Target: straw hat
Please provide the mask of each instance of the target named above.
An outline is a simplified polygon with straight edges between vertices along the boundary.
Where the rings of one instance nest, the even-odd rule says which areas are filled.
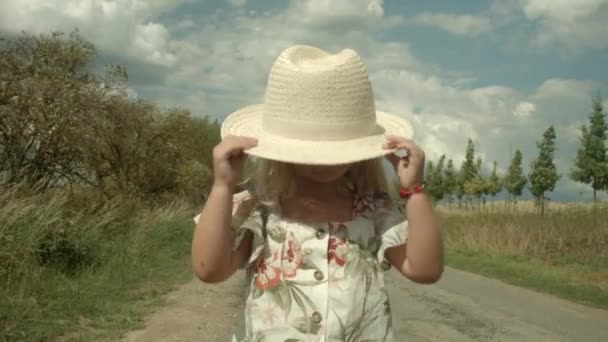
[[[343,164],[380,157],[391,152],[382,148],[387,134],[412,137],[413,129],[409,121],[392,114],[376,111],[373,92],[365,66],[355,51],[347,49],[335,54],[330,54],[316,47],[298,45],[288,48],[282,52],[273,65],[269,75],[264,103],[245,107],[230,114],[222,124],[221,136],[236,135],[258,138],[258,145],[246,152],[252,156],[291,163],[325,165]]]

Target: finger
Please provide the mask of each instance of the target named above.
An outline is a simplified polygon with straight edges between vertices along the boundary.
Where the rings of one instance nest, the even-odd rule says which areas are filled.
[[[412,140],[404,137],[392,136],[387,136],[388,144],[393,147],[397,149],[402,149],[406,151],[407,155],[422,158],[424,154],[418,145]]]
[[[388,161],[392,164],[395,169],[397,169],[400,161],[400,157],[392,153],[390,153],[385,156]]]
[[[397,143],[395,141],[391,141],[387,140],[382,146],[383,149],[394,149],[396,147]]]
[[[225,143],[226,153],[232,154],[235,150],[240,152],[251,148],[257,146],[258,140],[254,138],[246,137],[239,137],[233,136],[226,139]]]
[[[242,147],[251,147],[255,146],[259,142],[257,138],[242,136],[233,136],[231,135],[226,137],[223,139],[227,141],[231,144],[235,144]]]
[[[413,148],[417,147],[416,143],[412,140],[407,138],[393,135],[387,135],[386,137],[388,144],[389,144],[396,147],[407,148]]]

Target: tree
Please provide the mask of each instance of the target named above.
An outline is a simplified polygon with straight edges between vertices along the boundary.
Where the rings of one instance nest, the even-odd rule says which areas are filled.
[[[60,33],[42,34],[38,36],[24,34],[14,39],[0,39],[0,186],[20,183],[35,187],[37,191],[78,183],[88,190],[94,189],[109,198],[121,195],[137,195],[146,200],[169,199],[174,194],[196,201],[204,197],[209,185],[212,149],[219,140],[220,125],[205,118],[192,118],[187,110],[175,108],[165,112],[152,102],[134,99],[127,96],[128,73],[121,65],[107,65],[104,73],[93,73],[95,47],[80,37],[77,31],[67,36]],[[200,187],[198,191],[191,191],[192,186]]]
[[[429,162],[427,168],[429,176],[426,186],[429,193],[435,202],[436,203],[440,201],[444,198],[445,193],[443,172],[445,161],[445,155],[442,155],[436,165],[435,167],[432,162]]]
[[[502,181],[499,176],[497,172],[497,163],[495,160],[493,163],[493,168],[492,173],[489,179],[488,186],[488,191],[492,196],[495,200],[496,195],[502,191],[503,185]]]
[[[463,200],[465,194],[464,185],[464,180],[463,173],[465,161],[461,165],[460,171],[457,173],[455,179],[456,179],[455,186],[455,194],[459,202],[459,208],[463,207],[462,206],[462,198]]]
[[[87,115],[95,110],[92,105],[101,91],[97,85],[97,76],[88,70],[88,66],[92,61],[95,51],[94,46],[81,38],[76,32],[66,37],[62,33],[43,34],[36,36],[24,33],[14,39],[0,39],[0,181],[13,184],[23,182],[30,185],[34,184],[44,190],[75,175],[79,164],[77,147],[83,132],[81,126],[87,122]]]
[[[435,196],[434,198],[435,184],[435,177],[436,175],[434,162],[429,160],[426,167],[425,172],[425,184],[426,190],[434,202],[436,201]]]
[[[464,189],[467,194],[476,198],[479,205],[482,206],[482,199],[485,206],[485,198],[483,197],[487,192],[487,185],[485,180],[483,177],[481,170],[483,162],[481,158],[482,157],[478,157],[476,162],[474,166],[474,177],[464,182]]]
[[[477,168],[475,162],[475,147],[471,139],[469,137],[467,144],[465,158],[462,169],[463,174],[462,175],[465,182],[473,179],[477,174]]]
[[[481,157],[478,157],[476,166],[478,182],[478,189],[476,194],[478,198],[482,196],[484,208],[485,207],[486,197],[489,193],[489,185],[488,181],[483,175],[483,162]]]
[[[608,155],[606,143],[608,127],[606,120],[606,114],[603,110],[602,99],[600,95],[593,96],[592,103],[593,110],[589,118],[590,124],[588,129],[584,124],[581,128],[580,146],[574,161],[574,166],[571,170],[570,174],[570,178],[575,181],[591,185],[593,192],[593,196],[594,202],[597,201],[597,190],[608,190]]]
[[[527,179],[522,169],[522,159],[523,157],[521,151],[517,149],[514,156],[508,169],[507,174],[504,179],[504,187],[512,197],[512,198],[515,203],[516,198],[520,196],[527,183]]]
[[[464,193],[467,197],[467,201],[470,202],[471,196],[475,196],[475,187],[471,186],[470,184],[477,175],[477,170],[475,162],[475,147],[471,139],[469,137],[467,144],[465,155],[465,159],[462,165],[461,170],[461,176],[462,188]]]
[[[453,159],[448,160],[446,168],[443,175],[444,181],[444,190],[445,196],[448,200],[449,207],[451,206],[453,199],[454,195],[456,195],[457,189],[457,176],[456,171],[454,168]]]
[[[539,154],[536,160],[532,161],[530,165],[530,172],[528,177],[530,182],[530,190],[540,205],[541,211],[541,215],[544,215],[545,192],[549,191],[553,191],[557,182],[560,177],[557,172],[556,166],[554,162],[555,144],[556,134],[553,125],[552,125],[547,128],[543,134],[543,139],[536,144],[539,150]]]

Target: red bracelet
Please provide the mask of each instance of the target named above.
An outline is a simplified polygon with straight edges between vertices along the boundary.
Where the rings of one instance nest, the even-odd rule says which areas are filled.
[[[425,187],[424,183],[421,184],[416,186],[411,189],[412,188],[401,187],[399,193],[401,198],[406,199],[410,197],[414,194],[423,192]]]

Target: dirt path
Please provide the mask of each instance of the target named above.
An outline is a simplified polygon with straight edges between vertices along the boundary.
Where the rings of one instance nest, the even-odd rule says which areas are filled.
[[[442,280],[438,284],[427,286],[416,285],[405,280],[392,270],[387,276],[394,315],[397,341],[535,341],[578,341],[591,342],[608,341],[608,311],[589,308],[461,271],[447,269]],[[131,332],[123,342],[198,341],[227,341],[242,299],[244,275],[240,274],[220,285],[206,285],[194,280],[170,295],[169,304],[148,318],[145,330]]]

